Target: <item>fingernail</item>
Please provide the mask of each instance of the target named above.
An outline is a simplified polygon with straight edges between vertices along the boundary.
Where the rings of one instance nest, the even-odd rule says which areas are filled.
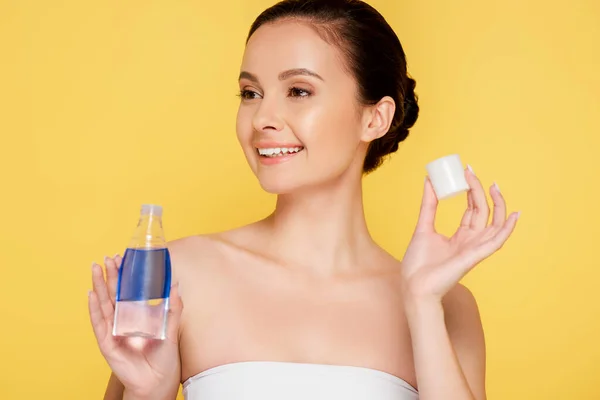
[[[110,260],[108,256],[105,256],[104,259],[105,266],[107,264],[109,260]]]
[[[500,190],[498,185],[495,181],[494,184],[494,185],[497,191],[500,192]]]
[[[90,290],[88,290],[88,297],[90,297],[92,291]]]
[[[517,214],[517,219],[519,219],[521,214],[521,211],[518,211]]]
[[[475,175],[475,174],[470,164],[467,164],[467,167],[470,172],[474,175]]]

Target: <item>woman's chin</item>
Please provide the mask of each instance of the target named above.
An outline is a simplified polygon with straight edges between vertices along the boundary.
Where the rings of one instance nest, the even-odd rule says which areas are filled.
[[[259,183],[263,190],[268,193],[278,195],[289,194],[299,190],[298,184],[293,182],[267,179],[259,179]]]
[[[337,171],[330,171],[327,174],[324,170],[321,174],[309,178],[308,173],[303,177],[299,174],[276,174],[271,171],[260,171],[255,175],[262,189],[268,193],[278,195],[284,195],[295,194],[303,192],[325,190],[329,188],[335,188],[347,181],[345,171],[341,169],[341,172]]]

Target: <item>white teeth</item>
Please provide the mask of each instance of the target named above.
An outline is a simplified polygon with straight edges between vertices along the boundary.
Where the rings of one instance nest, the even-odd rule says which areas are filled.
[[[263,156],[268,156],[272,157],[279,156],[289,153],[296,153],[303,149],[303,147],[295,147],[291,148],[259,148],[257,149],[259,154]]]

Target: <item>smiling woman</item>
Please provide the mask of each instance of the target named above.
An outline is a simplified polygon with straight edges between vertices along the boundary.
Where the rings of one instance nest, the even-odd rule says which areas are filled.
[[[120,257],[106,259],[106,282],[98,265],[93,268],[94,289],[89,300],[91,319],[101,352],[114,372],[106,398],[173,399],[181,382],[187,400],[270,399],[430,400],[485,399],[485,347],[477,306],[471,293],[457,282],[473,267],[499,249],[515,228],[517,213],[508,214],[503,197],[495,185],[490,192],[495,206],[491,225],[485,191],[473,171],[464,171],[470,187],[467,209],[454,237],[446,238],[435,232],[434,223],[437,201],[430,182],[426,179],[418,224],[403,261],[394,258],[373,240],[366,226],[362,199],[362,176],[372,172],[406,139],[419,113],[414,80],[408,75],[404,51],[398,38],[381,14],[360,0],[285,0],[262,12],[250,29],[239,75],[240,102],[237,117],[237,137],[250,167],[264,191],[278,195],[275,209],[268,217],[243,227],[219,233],[182,238],[169,244],[175,281],[179,282],[173,290],[167,341],[137,349],[110,335],[114,308],[114,288]]]
[[[370,173],[381,164],[383,157],[397,150],[399,142],[407,137],[409,129],[417,119],[418,107],[414,90],[415,82],[407,75],[405,56],[399,40],[382,16],[369,6],[354,2],[283,2],[265,11],[255,22],[250,30],[239,79],[242,102],[238,115],[238,137],[251,167],[265,191],[279,193],[290,190],[289,185],[314,185],[314,178],[327,180],[349,171]],[[280,148],[289,148],[291,144],[302,149],[300,157],[283,157],[275,161],[255,157],[257,148],[268,148],[268,155],[282,154]],[[281,171],[263,170],[261,166],[269,166],[293,159],[297,162],[306,162],[303,166],[285,165],[302,170],[303,174],[293,173],[294,179],[286,178]],[[370,128],[364,131],[365,109],[375,117]],[[351,167],[354,162],[362,168]]]

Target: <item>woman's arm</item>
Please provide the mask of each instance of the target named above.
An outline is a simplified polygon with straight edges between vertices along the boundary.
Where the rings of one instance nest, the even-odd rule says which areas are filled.
[[[470,291],[461,285],[457,285],[441,302],[415,298],[405,298],[405,308],[412,340],[415,366],[420,400],[485,400],[485,347],[483,331],[476,303]]]
[[[122,400],[124,393],[124,386],[113,373],[111,373],[104,397],[104,400]]]
[[[493,214],[490,222],[490,209],[483,186],[470,167],[464,173],[470,189],[467,193],[467,207],[456,231],[450,238],[436,232],[435,222],[438,203],[432,184],[427,177],[425,181],[424,193],[419,218],[413,236],[402,261],[403,291],[406,313],[412,341],[420,400],[486,400],[484,384],[485,366],[485,350],[482,326],[475,300],[469,291],[459,283],[464,276],[481,262],[502,248],[514,230],[520,213],[514,212],[508,215],[505,201],[496,183],[489,188],[493,204]]]

